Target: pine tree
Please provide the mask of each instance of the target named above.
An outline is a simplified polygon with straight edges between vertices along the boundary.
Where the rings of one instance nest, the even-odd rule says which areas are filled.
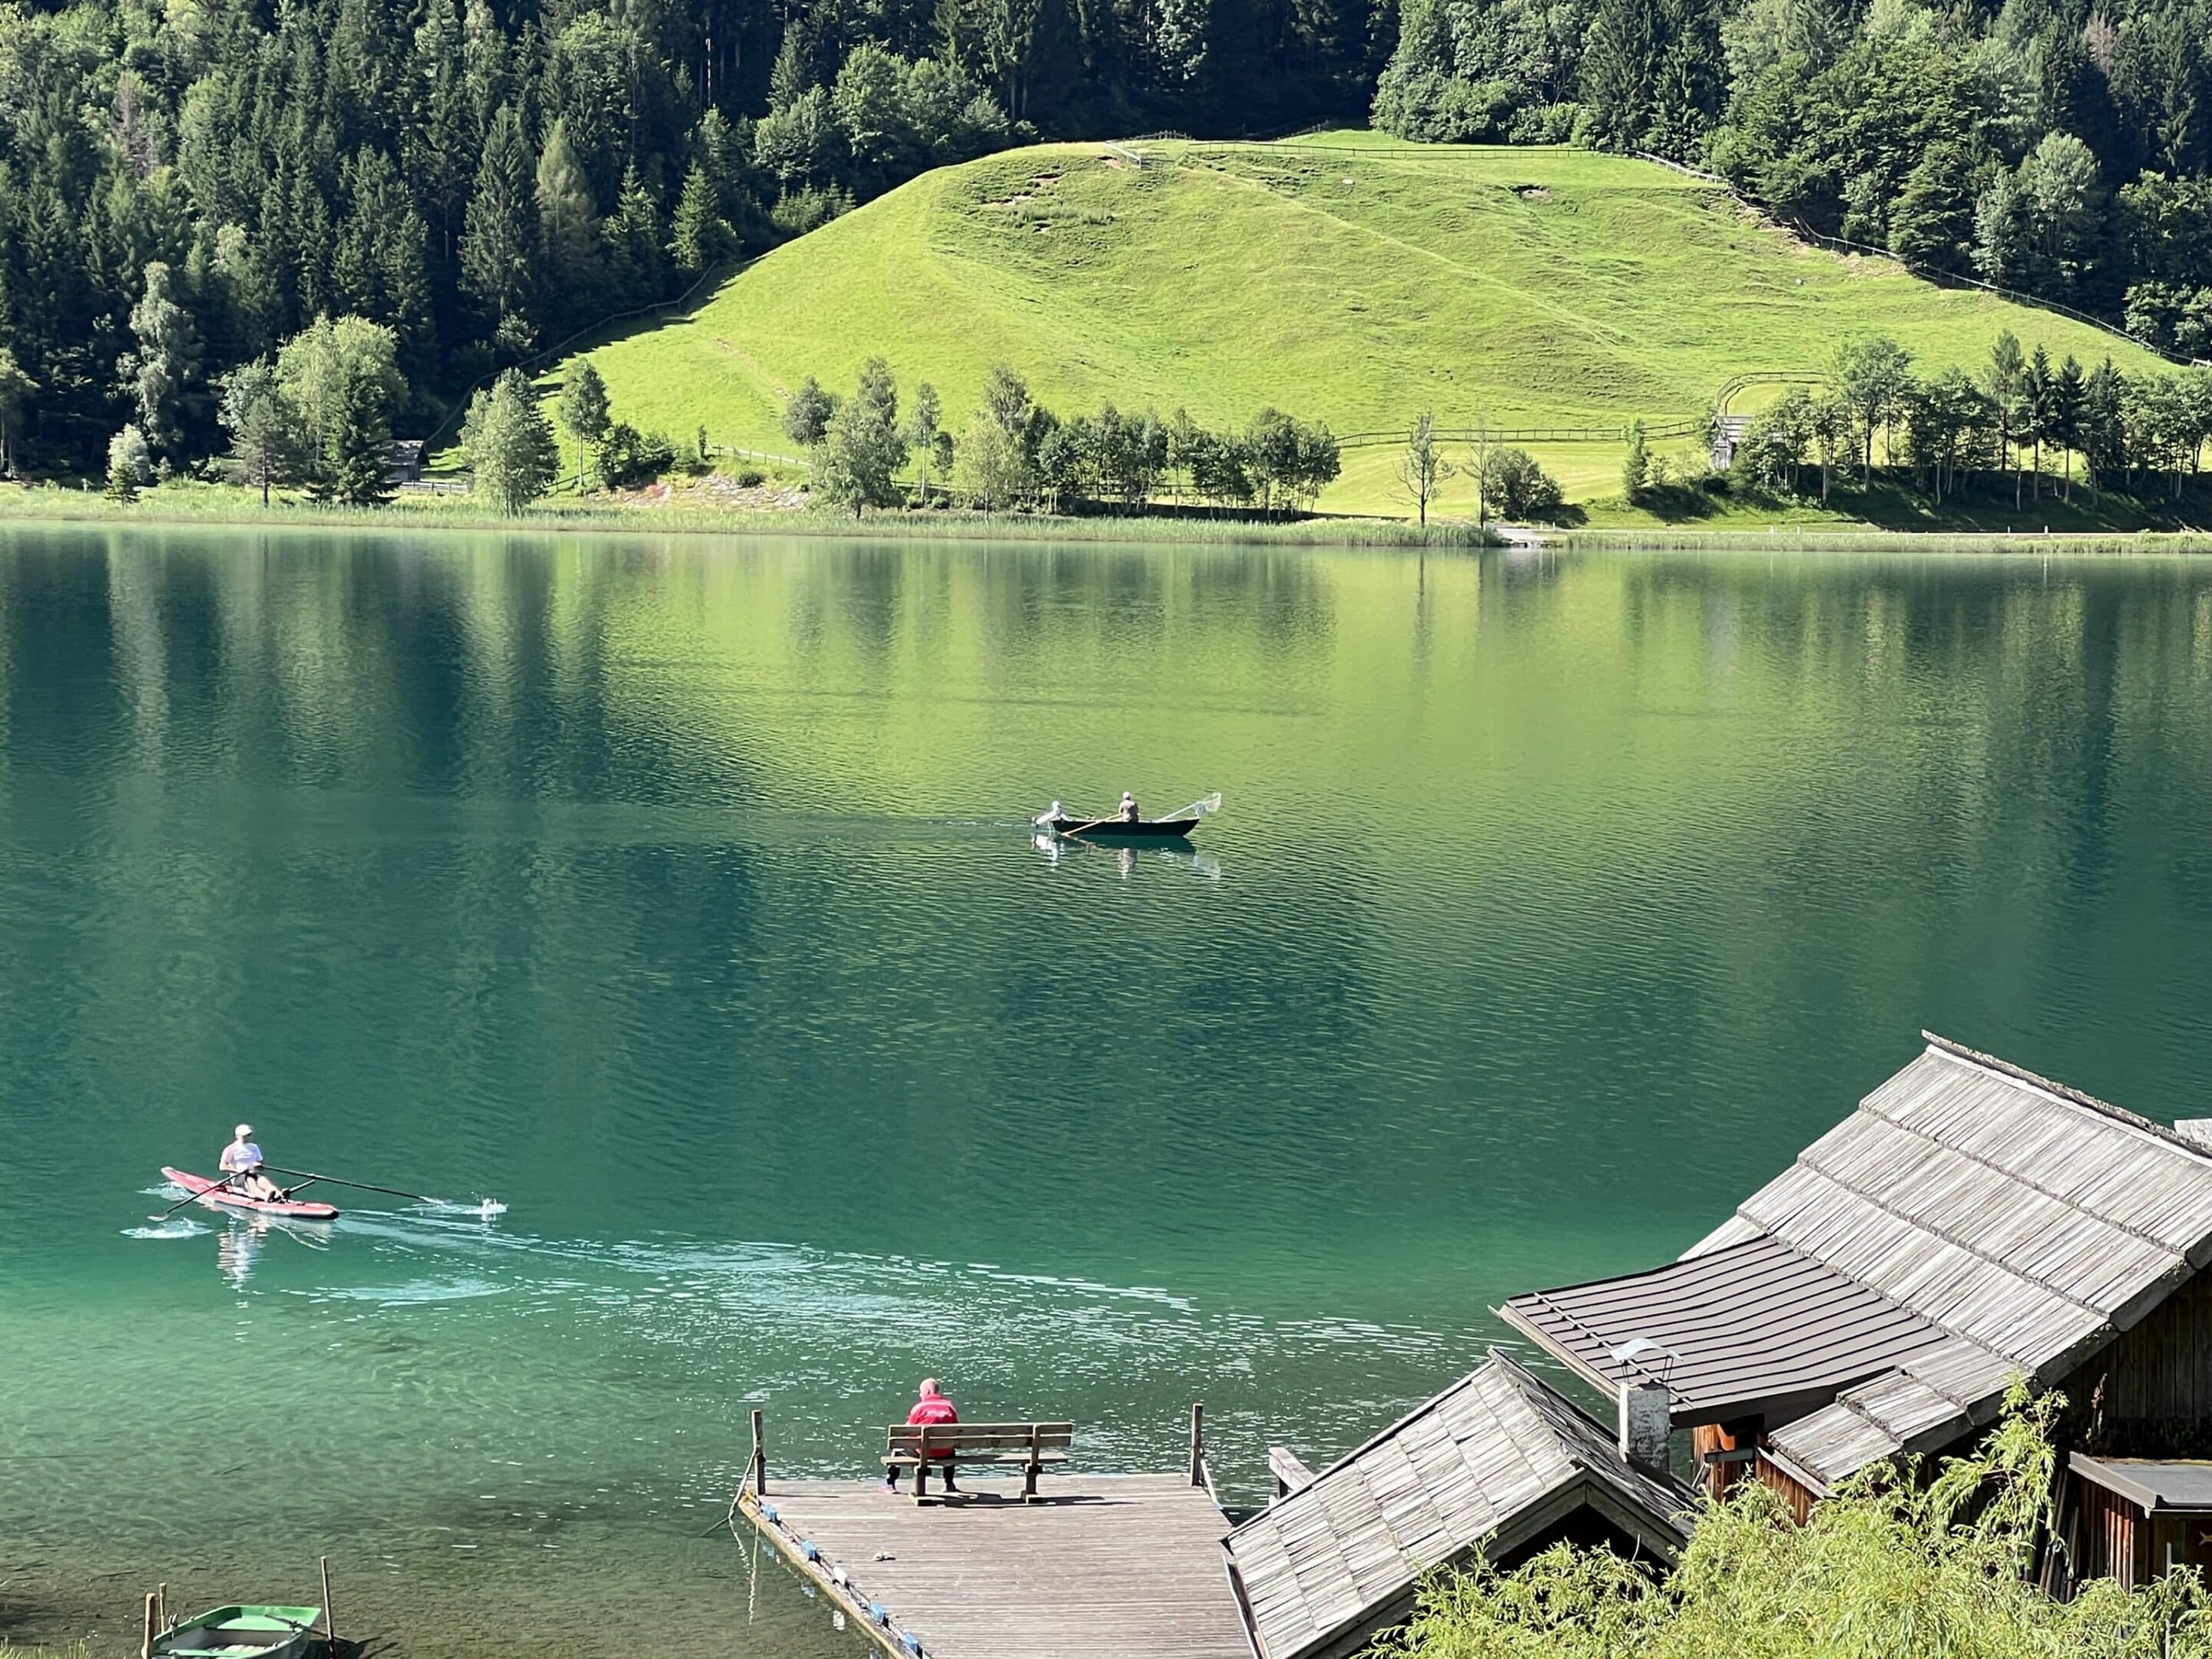
[[[153,479],[153,462],[147,441],[137,424],[131,423],[122,428],[111,441],[108,452],[106,494],[113,499],[127,503],[136,499],[139,489]]]
[[[544,271],[550,287],[561,299],[562,310],[571,318],[586,316],[596,304],[599,282],[600,225],[587,179],[569,142],[563,121],[556,118],[547,136],[536,172],[536,200],[544,249]]]
[[[321,499],[351,506],[370,506],[389,499],[392,490],[388,476],[391,441],[390,400],[372,380],[355,377],[343,385],[322,455],[313,492]]]
[[[533,161],[517,108],[512,104],[501,106],[491,124],[474,194],[470,200],[461,245],[463,286],[493,312],[496,337],[511,345],[517,338],[516,325],[524,320],[530,297],[532,267],[539,244]]]
[[[1582,88],[1589,137],[1599,147],[1632,151],[1644,144],[1662,49],[1661,21],[1656,0],[1601,0],[1589,30],[1582,65]]]
[[[695,277],[731,257],[735,239],[726,222],[721,217],[714,188],[703,166],[695,162],[688,173],[672,228],[670,251],[676,268],[687,276]]]
[[[608,278],[616,293],[658,297],[667,290],[666,257],[658,208],[633,163],[626,171],[615,211],[601,225]]]
[[[2069,353],[2060,367],[2053,384],[2052,437],[2064,453],[2066,501],[2070,505],[2075,451],[2081,447],[2086,380],[2079,362]]]
[[[301,459],[302,437],[299,415],[285,397],[272,363],[265,357],[240,366],[226,377],[221,410],[221,422],[232,438],[232,455],[239,465],[243,483],[260,488],[264,507],[269,504],[271,485],[289,477]]]
[[[410,173],[429,209],[438,262],[449,268],[456,258],[456,240],[469,197],[480,136],[465,76],[462,27],[455,0],[428,0],[424,19],[415,33],[408,84],[410,93],[404,149]]]

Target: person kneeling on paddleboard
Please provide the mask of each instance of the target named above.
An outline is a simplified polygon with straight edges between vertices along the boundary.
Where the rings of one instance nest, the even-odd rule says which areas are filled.
[[[222,1151],[219,1167],[227,1178],[226,1184],[246,1197],[280,1202],[287,1194],[261,1172],[264,1159],[261,1149],[252,1140],[252,1126],[241,1123],[235,1127],[234,1141]]]

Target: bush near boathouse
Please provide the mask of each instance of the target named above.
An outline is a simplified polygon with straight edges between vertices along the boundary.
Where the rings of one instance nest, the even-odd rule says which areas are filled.
[[[1861,1473],[1796,1525],[1779,1496],[1753,1480],[1705,1509],[1680,1562],[1662,1577],[1605,1550],[1558,1545],[1508,1574],[1484,1567],[1438,1578],[1423,1589],[1412,1624],[1376,1650],[1399,1659],[2212,1659],[2212,1597],[2197,1572],[2184,1566],[2131,1593],[2106,1579],[2084,1585],[2071,1602],[2053,1601],[2031,1582],[2049,1522],[2058,1455],[2051,1430],[2064,1396],[2014,1389],[2001,1422],[1972,1455],[1944,1461],[1932,1482],[1882,1465]]]

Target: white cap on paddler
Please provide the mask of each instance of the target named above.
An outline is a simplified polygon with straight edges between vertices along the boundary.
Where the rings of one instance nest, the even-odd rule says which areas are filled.
[[[241,1123],[234,1128],[234,1138],[240,1139],[249,1139],[253,1133],[250,1124]]]

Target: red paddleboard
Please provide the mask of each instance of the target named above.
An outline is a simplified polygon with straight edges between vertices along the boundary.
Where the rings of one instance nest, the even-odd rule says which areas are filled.
[[[200,1196],[204,1202],[243,1211],[299,1218],[324,1220],[335,1218],[340,1212],[332,1205],[311,1201],[268,1200],[248,1197],[226,1188],[222,1183],[164,1165],[161,1174],[179,1188]]]

